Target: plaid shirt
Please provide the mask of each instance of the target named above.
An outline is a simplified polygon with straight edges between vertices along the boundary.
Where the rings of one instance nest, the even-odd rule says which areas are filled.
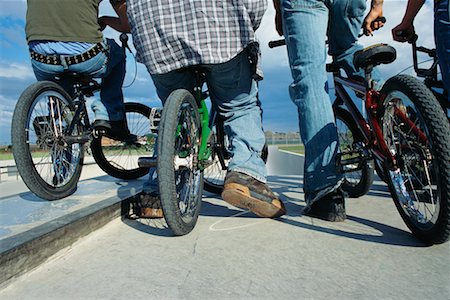
[[[256,40],[254,32],[259,26],[263,15],[267,7],[267,0],[131,0],[127,0],[127,12],[132,30],[133,42],[137,50],[137,58],[139,62],[144,63],[151,74],[162,74],[188,66],[202,64],[217,64],[229,61],[242,51],[249,43]]]

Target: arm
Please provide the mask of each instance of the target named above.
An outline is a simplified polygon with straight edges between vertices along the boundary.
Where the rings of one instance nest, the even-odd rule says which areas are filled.
[[[98,23],[99,23],[102,31],[106,26],[109,26],[115,30],[120,32],[129,33],[130,31],[130,27],[127,16],[126,8],[126,4],[125,0],[118,0],[114,1],[110,1],[118,17],[107,16],[103,16],[98,19]]]
[[[365,18],[363,24],[363,29],[364,33],[366,36],[373,35],[373,31],[377,30],[384,26],[384,23],[380,21],[375,21],[378,17],[382,17],[383,15],[383,4],[384,0],[372,0],[371,3],[371,8],[368,14]]]
[[[281,15],[280,0],[273,0],[273,4],[276,11],[275,20],[275,25],[277,33],[281,36],[283,36],[282,19]]]
[[[393,39],[400,42],[404,42],[410,40],[414,34],[414,30],[413,23],[414,19],[426,0],[409,0],[407,6],[404,16],[401,23],[392,29],[392,33]]]

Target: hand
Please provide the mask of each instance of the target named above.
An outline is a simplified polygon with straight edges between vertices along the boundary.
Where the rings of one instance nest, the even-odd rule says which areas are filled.
[[[398,25],[392,29],[392,36],[395,41],[402,42],[406,42],[411,40],[414,35],[415,31],[412,23],[403,23],[403,22]]]
[[[384,22],[376,19],[379,18],[383,16],[382,6],[380,5],[378,6],[373,6],[366,17],[365,18],[363,24],[363,29],[364,35],[369,36],[373,35],[373,31],[377,30],[384,26]]]

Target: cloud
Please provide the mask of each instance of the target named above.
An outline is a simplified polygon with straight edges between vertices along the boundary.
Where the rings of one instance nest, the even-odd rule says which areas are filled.
[[[13,63],[0,63],[0,77],[5,78],[10,78],[21,79],[19,80],[34,78],[34,74],[29,64]]]

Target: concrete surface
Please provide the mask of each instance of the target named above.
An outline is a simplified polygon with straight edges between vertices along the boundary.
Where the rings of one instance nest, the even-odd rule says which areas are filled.
[[[450,243],[426,247],[412,236],[399,217],[385,184],[377,180],[367,196],[347,200],[348,220],[342,223],[330,223],[300,215],[304,204],[301,184],[302,176],[298,175],[270,175],[269,184],[285,201],[288,214],[276,220],[256,218],[252,213],[233,208],[213,194],[205,194],[201,215],[194,231],[184,237],[173,237],[163,220],[144,220],[134,221],[118,218],[61,251],[44,264],[11,282],[0,291],[0,299],[232,299],[260,298],[265,299],[304,299],[450,299]]]

